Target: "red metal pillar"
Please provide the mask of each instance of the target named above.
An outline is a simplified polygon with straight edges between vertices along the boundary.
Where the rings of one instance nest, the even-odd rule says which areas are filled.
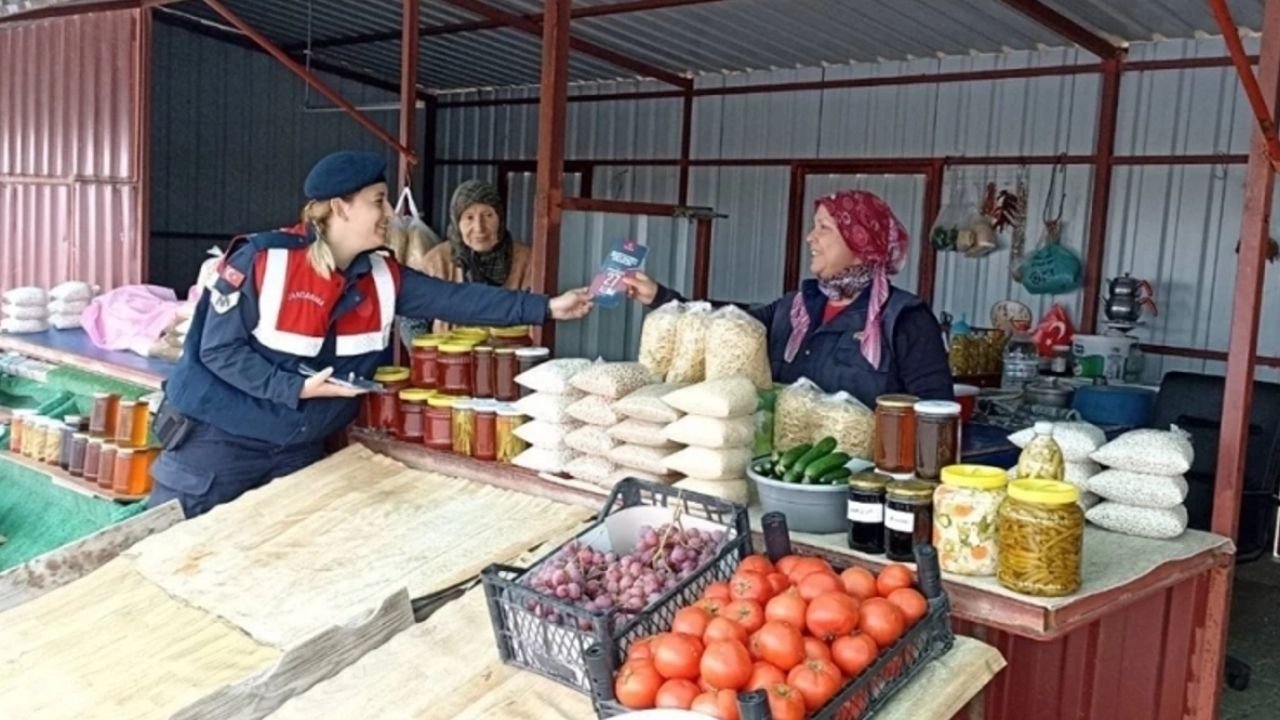
[[[399,144],[403,147],[412,147],[414,142],[416,114],[418,59],[419,55],[419,0],[402,0],[401,72],[400,83],[400,93]],[[414,163],[414,157],[401,152],[399,157],[398,170],[399,188],[412,187],[412,167]]]
[[[1280,142],[1274,120],[1274,102],[1269,108],[1267,97],[1270,93],[1270,89],[1253,75],[1251,64],[1239,36],[1239,32],[1225,0],[1209,0],[1209,5],[1222,32],[1233,64],[1241,81],[1244,92],[1257,121],[1264,140],[1267,155],[1274,169],[1280,172]]]
[[[1095,163],[1084,273],[1082,316],[1080,320],[1082,332],[1093,333],[1096,329],[1102,278],[1102,267],[1105,256],[1105,245],[1113,171],[1120,84],[1123,71],[1121,56],[1105,60],[1101,84],[1101,93],[1095,143]]]
[[[538,144],[531,272],[534,291],[555,294],[557,287],[559,264],[559,246],[562,208],[569,43],[571,0],[547,0],[544,7],[541,85],[539,105]],[[548,321],[537,338],[542,344],[550,347],[554,345],[554,324]]]
[[[690,167],[692,124],[694,104],[694,97],[693,90],[689,89],[684,93],[682,107],[681,143],[680,149],[677,205],[688,205],[688,200],[690,177]]]
[[[1258,332],[1269,231],[1269,220],[1275,183],[1275,173],[1269,153],[1266,126],[1261,124],[1252,135],[1235,284],[1224,396],[1232,400],[1224,403],[1215,479],[1212,531],[1233,538],[1237,535],[1246,451],[1252,406]],[[1205,637],[1205,665],[1196,684],[1194,699],[1198,717],[1217,717],[1230,608],[1233,568],[1229,566],[1211,578]],[[1263,15],[1259,80],[1267,117],[1272,117],[1280,102],[1280,0],[1267,0]],[[1228,36],[1235,28],[1222,28]]]
[[[806,172],[804,166],[793,164],[791,173],[784,261],[783,270],[783,293],[798,289],[801,270],[800,250],[803,242],[804,205]]]
[[[916,294],[932,306],[935,300],[934,295],[936,274],[937,252],[932,243],[931,230],[941,210],[945,172],[945,159],[935,159],[925,176],[926,186],[924,204],[924,218]]]
[[[707,300],[709,292],[709,278],[713,221],[712,217],[700,217],[696,220],[695,231],[695,251],[693,267],[693,299],[698,300]]]

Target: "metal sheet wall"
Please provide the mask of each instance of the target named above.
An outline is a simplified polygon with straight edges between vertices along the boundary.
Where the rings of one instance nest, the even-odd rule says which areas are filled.
[[[4,26],[0,31],[0,290],[31,283],[47,287],[69,279],[85,279],[108,288],[140,281],[143,273],[138,211],[138,133],[139,51],[142,29],[137,11],[123,11]]]
[[[205,235],[228,239],[234,234],[294,223],[302,203],[301,183],[311,165],[325,154],[345,148],[386,153],[390,169],[395,167],[396,153],[340,111],[304,111],[304,101],[312,107],[329,107],[329,102],[312,91],[308,101],[304,82],[269,56],[158,22],[155,27],[152,111],[151,210],[152,229],[151,266],[153,281],[183,289],[193,282],[206,249],[216,242]],[[324,76],[324,80],[355,105],[394,102],[398,96],[345,79]],[[370,116],[394,135],[398,128],[398,110],[372,110]],[[425,112],[419,111],[418,128],[425,127]]]

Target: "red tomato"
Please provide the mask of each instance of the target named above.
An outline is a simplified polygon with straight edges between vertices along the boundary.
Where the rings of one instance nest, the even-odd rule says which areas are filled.
[[[831,660],[832,658],[831,648],[823,641],[811,636],[806,636],[803,638],[804,650],[806,658],[813,658]]]
[[[726,600],[730,599],[729,583],[722,581],[712,583],[704,590],[702,598],[718,598]]]
[[[653,665],[664,678],[671,679],[679,678],[693,680],[699,676],[698,667],[703,650],[702,642],[694,637],[678,633],[667,633],[656,637],[653,643]]]
[[[766,576],[775,571],[774,565],[763,555],[753,554],[743,559],[738,568],[738,572],[745,571],[749,571],[759,573]]]
[[[773,665],[786,672],[804,660],[803,638],[799,629],[785,623],[773,621],[765,623],[760,630],[751,636],[750,642],[752,655]]]
[[[770,599],[765,608],[765,615],[766,621],[776,621],[785,622],[798,629],[805,628],[805,616],[808,604],[806,600],[800,596],[798,589],[792,588]]]
[[[663,683],[657,692],[654,705],[656,708],[689,709],[693,701],[701,692],[695,683],[687,679],[670,679]]]
[[[706,692],[695,698],[689,710],[709,716],[718,720],[739,720],[740,716],[738,707],[737,692],[726,689],[717,691]]]
[[[764,609],[761,603],[750,600],[739,600],[731,603],[723,608],[720,615],[736,622],[744,628],[749,634],[759,629],[765,623]]]
[[[829,660],[811,658],[793,668],[788,675],[787,684],[796,689],[803,697],[806,711],[812,713],[827,703],[840,689],[842,682],[839,668]]]
[[[836,637],[849,634],[858,627],[859,615],[859,602],[843,592],[829,592],[818,596],[808,605],[805,618],[805,626],[809,632],[824,642],[831,642]],[[820,577],[815,573],[809,578]]]
[[[731,601],[729,599],[715,598],[703,598],[694,603],[692,607],[700,608],[704,610],[712,616],[718,615],[723,607]]]
[[[905,619],[907,627],[912,626],[927,614],[928,610],[927,601],[921,593],[913,588],[899,588],[890,593],[888,600],[899,608]]]
[[[859,628],[873,639],[881,649],[891,646],[903,633],[905,626],[905,621],[901,612],[896,605],[883,598],[873,598],[863,602],[859,609]]]
[[[711,686],[720,689],[737,690],[745,686],[751,677],[753,666],[750,655],[745,645],[737,641],[732,640],[712,643],[707,646],[700,661],[700,674]]]
[[[657,694],[664,681],[651,662],[641,660],[625,663],[619,671],[615,683],[615,696],[621,704],[630,709],[653,709]]]
[[[753,600],[763,604],[773,595],[766,575],[750,571],[739,571],[732,576],[729,582],[731,597],[735,600]]]
[[[652,660],[652,643],[654,636],[639,639],[632,643],[627,652],[625,660],[630,661],[640,659]]]
[[[806,575],[798,584],[798,589],[801,597],[807,601],[811,601],[823,594],[833,592],[844,592],[843,584],[837,576],[831,573],[823,572],[814,572]]]
[[[887,566],[882,570],[877,578],[877,591],[880,596],[887,597],[896,589],[910,587],[914,584],[914,576],[908,568],[902,565],[893,564]]]
[[[713,616],[703,608],[692,606],[681,609],[676,613],[670,631],[686,634],[701,638]]]
[[[803,720],[805,713],[805,702],[803,696],[796,689],[785,683],[776,683],[767,689],[770,714],[773,720]]]
[[[778,560],[775,565],[777,571],[789,576],[796,562],[800,560],[802,556],[794,555],[788,555]]]
[[[704,643],[709,644],[716,641],[737,640],[745,645],[748,641],[750,635],[742,625],[724,616],[713,617],[708,624],[703,636]]]
[[[785,674],[778,668],[764,661],[756,661],[753,665],[752,674],[743,690],[748,691],[767,689],[770,685],[785,683]]]
[[[820,558],[812,557],[801,557],[792,565],[792,569],[787,574],[789,578],[794,584],[798,584],[807,575],[814,572],[824,572],[834,574],[829,564]]]
[[[859,600],[865,600],[878,594],[875,576],[865,568],[854,566],[843,571],[840,576],[846,592]]]
[[[832,651],[832,659],[845,675],[850,678],[855,678],[874,662],[878,655],[880,649],[874,639],[864,633],[859,633],[854,635],[837,638],[831,647]]]
[[[791,583],[787,576],[780,572],[774,572],[767,575],[766,578],[770,586],[773,595],[776,595],[791,587]]]

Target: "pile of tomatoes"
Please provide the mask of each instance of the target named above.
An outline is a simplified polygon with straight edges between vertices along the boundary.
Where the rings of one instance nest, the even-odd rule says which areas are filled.
[[[912,571],[901,565],[889,565],[877,576],[857,566],[837,574],[827,562],[817,557],[786,556],[774,564],[762,555],[747,556],[729,581],[711,584],[697,602],[676,612],[671,631],[638,640],[629,647],[626,660],[615,677],[615,697],[630,709],[663,708],[689,709],[723,720],[738,720],[737,693],[764,689],[774,720],[798,720],[826,705],[846,683],[862,673],[928,611],[926,598],[914,588]]]

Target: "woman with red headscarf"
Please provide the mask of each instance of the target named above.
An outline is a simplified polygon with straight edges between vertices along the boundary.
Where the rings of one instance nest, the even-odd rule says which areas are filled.
[[[952,399],[953,386],[940,326],[923,299],[891,285],[889,279],[905,264],[909,239],[905,228],[881,198],[864,191],[845,191],[817,200],[813,227],[806,238],[815,279],[805,280],[800,290],[750,312],[768,328],[769,354],[775,381],[787,384],[805,376],[829,392],[845,390],[872,407],[877,396],[889,393],[908,393],[924,399]],[[680,296],[641,273],[627,281],[629,295],[648,306],[659,306]]]

